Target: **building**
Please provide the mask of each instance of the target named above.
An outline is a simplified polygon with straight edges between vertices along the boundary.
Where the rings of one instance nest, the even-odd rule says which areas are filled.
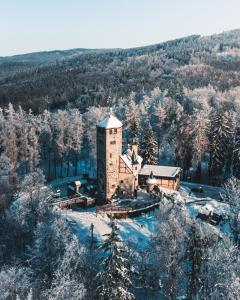
[[[142,159],[138,154],[138,149],[137,145],[132,145],[125,154],[122,154],[122,123],[110,112],[107,117],[102,120],[97,126],[97,168],[98,202],[101,203],[109,202],[114,196],[121,197],[134,197],[138,184],[138,174],[141,167]]]
[[[180,178],[180,168],[174,167],[166,167],[155,165],[145,165],[142,169],[142,159],[138,154],[138,147],[136,143],[130,146],[126,153],[122,154],[122,127],[123,125],[111,112],[97,125],[97,175],[98,203],[101,204],[111,201],[114,197],[131,198],[136,197],[138,185],[143,186],[147,186],[147,179],[151,184],[151,190],[153,187],[153,183],[162,187],[176,190],[179,188]]]
[[[178,190],[180,185],[180,175],[181,169],[178,167],[163,166],[155,165],[144,165],[144,166],[140,171],[138,175],[139,177],[139,185],[142,186],[147,186],[147,181],[149,178],[154,176],[154,178],[157,182],[157,186],[169,189]]]

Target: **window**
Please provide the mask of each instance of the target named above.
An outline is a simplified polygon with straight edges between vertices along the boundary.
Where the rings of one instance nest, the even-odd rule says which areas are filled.
[[[112,153],[110,153],[110,158],[112,158]]]
[[[115,185],[113,183],[112,188],[115,188]]]
[[[114,130],[114,134],[117,134],[117,129],[115,128]]]
[[[116,144],[116,141],[111,141],[110,144]]]
[[[122,181],[121,179],[121,183],[124,183],[123,179]]]
[[[137,168],[139,167],[135,167],[135,170],[139,169]]]
[[[110,129],[110,134],[112,134],[112,129]]]

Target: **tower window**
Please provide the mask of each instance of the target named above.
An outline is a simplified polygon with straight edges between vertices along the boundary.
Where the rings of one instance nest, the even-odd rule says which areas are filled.
[[[112,153],[110,153],[110,158],[112,158]]]
[[[115,128],[114,130],[114,134],[117,134],[117,129]]]
[[[112,134],[112,129],[110,129],[110,134]]]
[[[110,144],[116,144],[116,141],[111,141]]]

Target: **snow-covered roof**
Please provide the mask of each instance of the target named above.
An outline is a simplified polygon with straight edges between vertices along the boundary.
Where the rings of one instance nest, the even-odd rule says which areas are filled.
[[[102,120],[99,122],[98,127],[109,129],[112,128],[119,128],[123,126],[122,122],[119,120],[114,116],[110,113],[109,113],[107,117],[106,117]]]
[[[149,176],[152,171],[153,173],[153,175],[159,177],[167,177],[174,178],[179,172],[180,174],[180,168],[178,167],[163,166],[155,165],[144,165],[142,169],[140,170],[139,175],[142,175]]]
[[[122,159],[126,164],[131,171],[132,167],[132,152],[129,148],[126,153],[120,156]],[[142,157],[138,155],[136,156],[137,160],[137,163],[140,164],[141,164],[143,159],[142,158]]]

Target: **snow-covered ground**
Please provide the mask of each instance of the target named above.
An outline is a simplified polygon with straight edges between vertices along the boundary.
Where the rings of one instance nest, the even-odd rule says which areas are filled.
[[[110,233],[110,220],[107,216],[99,215],[101,214],[96,215],[96,208],[91,208],[89,209],[80,209],[76,211],[66,210],[65,209],[64,213],[72,227],[83,242],[90,236],[90,227],[92,223],[94,227],[94,233],[95,237],[100,241],[106,237],[103,235]],[[156,212],[152,212],[140,217],[116,220],[119,230],[120,236],[125,240],[130,238],[134,241],[138,243],[143,247],[148,243],[149,239],[153,233],[156,222]]]
[[[110,233],[110,220],[106,215],[96,214],[96,208],[89,208],[91,209],[64,210],[63,213],[69,221],[70,225],[75,231],[79,237],[84,242],[90,235],[90,229],[92,223],[94,227],[94,236],[100,241],[104,239],[106,234]],[[179,192],[174,191],[164,190],[168,196],[174,199],[188,210],[190,217],[195,219],[198,213],[207,214],[215,212],[225,216],[227,218],[229,211],[229,206],[214,199],[210,198],[206,187],[204,188],[206,197],[200,198],[191,194],[189,197],[189,186],[183,184]],[[138,244],[139,248],[144,247],[147,245],[155,229],[158,209],[155,210],[145,215],[139,217],[116,220],[117,225],[118,224],[120,236],[125,240],[132,240]],[[229,232],[229,229],[227,223],[217,226],[213,226],[198,219],[197,222],[200,222],[203,234],[207,233],[210,230],[213,234],[220,235]],[[209,193],[213,193],[216,194],[216,189],[213,187],[209,187]],[[148,196],[145,191],[141,193],[141,198],[146,194],[146,198]]]

